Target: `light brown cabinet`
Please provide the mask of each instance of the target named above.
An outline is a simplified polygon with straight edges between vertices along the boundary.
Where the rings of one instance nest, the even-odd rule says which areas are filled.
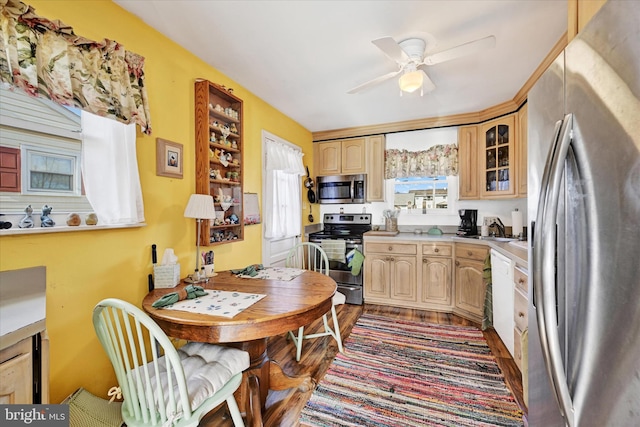
[[[604,4],[607,0],[568,0],[568,41],[571,41],[585,26]]]
[[[342,140],[318,143],[314,144],[314,152],[315,170],[317,176],[360,174],[366,173],[366,165],[365,138],[355,138]]]
[[[386,304],[401,303],[410,303],[414,305],[417,301],[417,245],[413,243],[365,243],[364,290],[365,302]]]
[[[367,179],[367,202],[373,202],[384,201],[384,161],[385,139],[385,135],[375,135],[366,138],[365,147],[367,159],[366,165]]]
[[[516,155],[515,130],[515,113],[483,123],[481,127],[479,146],[480,172],[480,198],[514,197],[516,193],[515,174],[514,176]]]
[[[528,332],[528,272],[517,266],[514,269],[514,285],[515,289],[514,296],[514,360],[521,372],[523,388],[523,395],[525,403],[528,407],[528,362],[527,358],[528,350],[528,341],[525,337]]]
[[[478,182],[478,140],[479,126],[473,125],[471,126],[463,126],[458,129],[459,161],[459,199],[463,200],[468,199],[479,199]]]
[[[0,352],[0,404],[29,404],[33,403],[33,362],[31,338],[27,338],[1,351]]]
[[[488,253],[488,249],[482,246],[466,244],[455,244],[455,303],[454,312],[481,324],[483,318],[486,284],[483,279],[484,261]]]
[[[452,250],[453,252],[452,244],[434,243],[422,243],[422,259],[420,281],[420,302],[425,304],[425,308],[432,308],[433,305],[437,308],[451,308],[452,304]]]
[[[518,112],[517,118],[518,122],[517,143],[516,149],[517,153],[517,193],[518,197],[527,197],[528,186],[527,182],[528,178],[528,133],[528,104],[524,104]]]
[[[213,196],[217,219],[203,221],[200,245],[204,246],[221,244],[244,239],[243,191],[243,101],[219,85],[204,80],[200,80],[195,82],[196,193],[200,194],[209,194]]]
[[[527,110],[526,104],[517,112],[476,125],[462,126],[458,129],[459,161],[459,196],[461,200],[510,198],[527,196]]]

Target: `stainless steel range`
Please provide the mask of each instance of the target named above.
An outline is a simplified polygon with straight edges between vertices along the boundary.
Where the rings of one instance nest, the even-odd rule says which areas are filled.
[[[323,214],[323,230],[309,235],[309,241],[320,245],[327,252],[329,259],[330,276],[337,282],[338,290],[346,296],[346,303],[363,305],[363,276],[361,267],[359,274],[353,275],[346,259],[347,255],[354,249],[363,252],[363,234],[371,229],[372,214]],[[336,247],[340,250],[344,247],[344,254],[335,252]]]

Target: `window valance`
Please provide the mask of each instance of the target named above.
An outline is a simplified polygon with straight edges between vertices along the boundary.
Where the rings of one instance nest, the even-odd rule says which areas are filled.
[[[31,95],[46,97],[62,105],[73,106],[100,116],[112,118],[126,124],[137,123],[144,133],[151,134],[147,93],[144,84],[144,57],[128,51],[116,41],[105,39],[100,43],[75,35],[72,28],[57,20],[50,20],[36,15],[34,9],[18,0],[0,0],[0,79],[3,83],[21,88]]]
[[[385,150],[385,179],[391,179],[403,177],[458,175],[458,146],[455,144],[447,144],[445,145],[436,145],[424,151],[411,151],[395,149]]]

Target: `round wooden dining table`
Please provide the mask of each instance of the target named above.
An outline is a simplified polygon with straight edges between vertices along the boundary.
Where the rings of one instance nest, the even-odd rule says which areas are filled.
[[[239,391],[239,405],[246,410],[247,426],[261,426],[268,390],[280,390],[296,387],[311,389],[314,385],[309,374],[295,377],[285,374],[275,361],[271,361],[267,354],[267,341],[269,337],[296,330],[321,317],[331,309],[332,298],[337,288],[336,282],[329,276],[306,270],[301,274],[289,280],[273,278],[244,278],[227,271],[219,272],[205,283],[196,284],[205,289],[267,295],[232,318],[186,311],[155,308],[151,305],[166,294],[177,291],[188,284],[183,282],[174,288],[156,289],[148,293],[141,304],[143,308],[165,332],[170,337],[192,341],[229,345],[249,352],[251,362]]]

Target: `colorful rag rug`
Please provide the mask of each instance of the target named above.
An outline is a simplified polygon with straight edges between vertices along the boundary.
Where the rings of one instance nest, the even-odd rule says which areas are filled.
[[[495,426],[523,426],[522,414],[509,390],[481,331],[474,327],[430,324],[397,320],[371,315],[362,315],[345,342],[345,354],[338,353],[328,371],[316,388],[301,414],[300,425],[312,427],[354,427]]]

